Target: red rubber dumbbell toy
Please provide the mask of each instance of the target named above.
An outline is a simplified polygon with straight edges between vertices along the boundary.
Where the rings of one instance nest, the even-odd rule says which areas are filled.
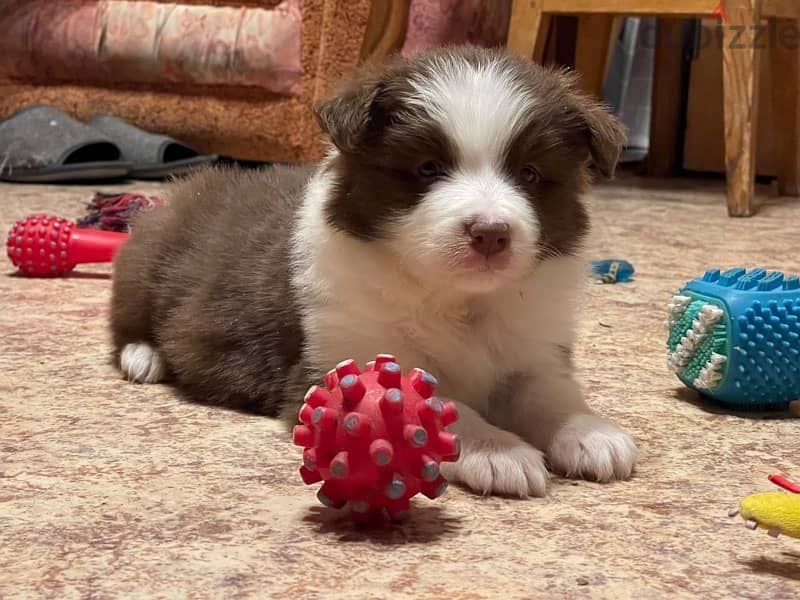
[[[454,403],[441,401],[433,395],[437,383],[433,375],[416,368],[406,377],[392,355],[382,354],[367,365],[363,374],[353,359],[344,361],[325,376],[325,388],[314,386],[307,393],[299,415],[302,424],[295,427],[293,438],[295,444],[304,448],[300,474],[306,485],[324,481],[317,498],[326,506],[340,508],[348,504],[354,519],[364,520],[385,512],[392,518],[401,519],[409,509],[409,499],[420,492],[432,500],[447,489],[447,481],[439,473],[440,461],[457,461],[459,453],[458,438],[444,429],[458,419]]]
[[[36,214],[19,221],[10,229],[7,240],[7,256],[23,275],[35,277],[55,277],[71,271],[77,264],[110,262],[117,251],[128,238],[128,234],[122,233],[78,228],[72,223],[63,218],[41,214]]]

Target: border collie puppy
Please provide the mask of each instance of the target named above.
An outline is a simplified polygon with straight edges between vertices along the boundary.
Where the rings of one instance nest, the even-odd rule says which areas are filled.
[[[441,395],[457,401],[461,419],[452,427],[462,441],[461,459],[443,466],[445,476],[479,492],[538,497],[546,492],[549,471],[601,481],[629,478],[638,453],[630,435],[588,408],[570,362],[575,311],[586,276],[580,249],[589,224],[581,198],[592,172],[612,176],[625,138],[622,126],[597,103],[580,92],[573,77],[497,50],[452,47],[363,67],[315,110],[318,122],[333,144],[325,159],[314,168],[274,167],[255,172],[210,168],[173,185],[168,206],[142,216],[115,261],[111,323],[117,363],[131,381],[152,383],[171,378],[191,400],[283,417],[293,424],[306,389],[342,359],[354,358],[362,364],[379,353],[393,353],[406,368],[420,366],[437,376]]]

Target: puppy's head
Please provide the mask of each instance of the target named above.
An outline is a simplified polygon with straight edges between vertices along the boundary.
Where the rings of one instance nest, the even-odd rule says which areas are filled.
[[[623,127],[597,103],[580,93],[572,75],[552,71],[500,51],[458,46],[364,68],[315,111],[319,122],[337,149],[328,164],[336,180],[325,209],[329,225],[359,238],[383,245],[397,255],[401,264],[419,278],[473,292],[490,291],[528,274],[539,261],[575,251],[588,228],[588,218],[580,200],[592,167],[603,176],[612,176],[624,141]]]

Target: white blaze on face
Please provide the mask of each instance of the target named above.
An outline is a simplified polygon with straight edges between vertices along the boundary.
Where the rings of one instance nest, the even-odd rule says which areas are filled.
[[[408,102],[423,109],[442,129],[458,150],[462,169],[472,170],[488,164],[500,168],[508,144],[525,125],[533,99],[518,79],[498,62],[477,66],[455,57],[446,57],[434,64],[433,75],[418,75],[410,81],[415,93]]]
[[[416,93],[410,102],[423,109],[449,139],[456,153],[457,164],[447,177],[434,184],[416,208],[396,223],[395,248],[406,257],[407,264],[422,266],[432,276],[467,289],[479,291],[497,287],[502,281],[524,275],[533,263],[540,229],[538,218],[528,198],[505,170],[504,163],[509,144],[526,124],[526,116],[533,101],[520,84],[495,62],[478,67],[454,59],[440,62],[434,76],[418,77],[412,81]],[[504,222],[510,226],[510,250],[505,263],[498,259],[490,269],[475,262],[465,224],[476,219]]]

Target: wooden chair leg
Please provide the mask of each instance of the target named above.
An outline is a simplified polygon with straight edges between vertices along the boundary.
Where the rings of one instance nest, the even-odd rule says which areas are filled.
[[[586,92],[598,97],[602,97],[609,48],[612,42],[611,37],[614,20],[613,15],[601,14],[585,14],[578,17],[577,41],[575,55],[575,68],[581,75],[582,86]]]
[[[777,126],[775,130],[778,153],[778,181],[780,194],[787,196],[800,196],[800,49],[791,47],[785,43],[778,41],[771,45],[770,55],[773,78],[772,93],[773,102],[772,109]],[[774,23],[778,31],[786,31],[793,25],[797,25],[796,21],[779,19]]]
[[[549,19],[542,13],[542,0],[513,0],[507,41],[507,45],[510,50],[525,58],[533,59],[538,49],[540,55],[537,59],[541,60],[548,29]]]
[[[693,23],[687,20],[659,17],[657,27],[656,46],[654,59],[652,105],[649,149],[645,165],[645,170],[648,176],[663,177],[673,176],[680,168],[682,132],[681,121],[681,111],[686,91],[684,84],[687,68],[684,59],[684,44],[675,41],[683,41],[685,29]]]
[[[725,146],[727,181],[728,213],[734,217],[752,216],[753,212],[753,201],[755,180],[756,136],[760,63],[757,46],[754,42],[755,25],[759,23],[758,0],[724,0],[728,21],[724,29],[723,74],[725,130]]]
[[[539,64],[543,64],[551,29],[552,21],[552,15],[544,13],[541,17],[540,23],[533,52],[533,60]]]

